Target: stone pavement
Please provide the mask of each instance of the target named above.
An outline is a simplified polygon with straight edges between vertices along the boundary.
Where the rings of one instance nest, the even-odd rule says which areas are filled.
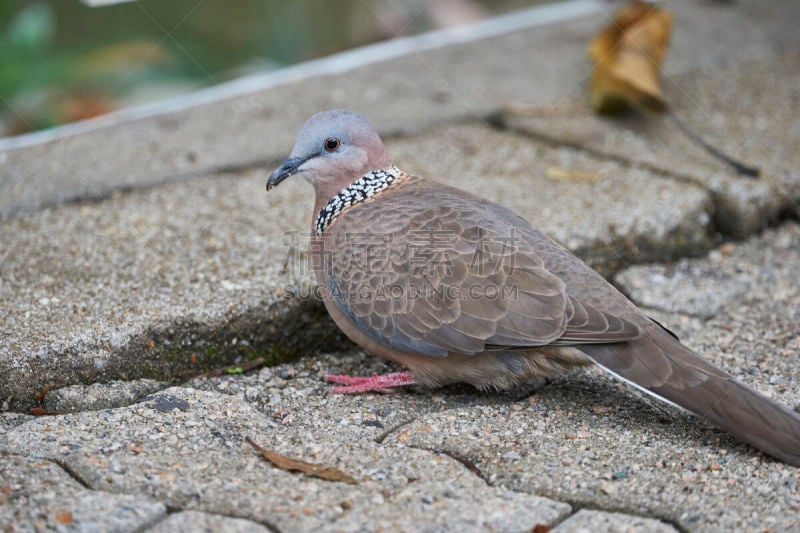
[[[669,116],[644,116],[633,114],[618,120],[600,118],[578,100],[564,105],[557,111],[545,109],[520,113],[512,109],[504,111],[501,120],[508,128],[562,145],[573,146],[641,165],[654,171],[699,184],[710,193],[714,203],[714,224],[717,230],[735,237],[746,236],[790,212],[797,216],[800,202],[800,123],[797,119],[798,100],[797,89],[800,84],[800,54],[796,50],[776,58],[739,62],[700,76],[695,73],[663,77],[667,101],[674,102],[673,111],[691,129],[719,149],[745,163],[759,167],[763,171],[759,180],[740,179],[729,166],[712,157],[689,138]]]
[[[310,214],[311,190],[299,181],[265,195],[266,163],[286,153],[301,119],[319,109],[341,104],[366,113],[387,136],[387,147],[400,168],[462,187],[512,208],[600,270],[692,347],[748,384],[790,406],[800,406],[800,285],[800,227],[795,221],[800,203],[800,124],[797,120],[800,40],[790,21],[799,7],[795,2],[674,3],[676,34],[665,68],[667,95],[683,122],[724,151],[764,170],[761,179],[743,178],[701,151],[666,117],[596,118],[581,105],[587,41],[605,18],[596,6],[577,19],[433,47],[325,75],[315,82],[287,82],[133,120],[126,119],[16,147],[0,148],[0,302],[0,523],[5,529],[222,530],[486,530],[626,531],[791,530],[800,527],[800,471],[771,460],[691,416],[652,402],[596,371],[584,372],[513,393],[489,394],[458,386],[436,391],[412,389],[386,395],[333,396],[321,379],[327,372],[361,374],[391,370],[341,337],[315,298],[303,264],[302,239]],[[329,482],[274,468],[243,440],[247,436],[268,450],[342,469],[358,483]],[[232,363],[246,370],[214,371]]]
[[[555,531],[606,530],[752,530],[789,531],[800,526],[800,472],[770,459],[690,415],[652,402],[598,371],[564,377],[547,386],[503,394],[478,393],[464,385],[437,391],[409,390],[386,395],[328,396],[322,376],[329,372],[368,373],[392,370],[388,365],[359,351],[311,355],[289,363],[249,373],[195,378],[178,387],[166,388],[124,408],[93,410],[92,396],[73,414],[37,417],[3,413],[0,434],[3,476],[0,522],[58,527],[59,516],[69,512],[73,526],[81,528],[97,523],[133,529],[148,526],[170,515],[159,527],[185,520],[193,527],[208,523],[229,529],[321,530],[529,530],[538,524],[560,524]],[[657,300],[652,313],[698,350],[742,380],[788,405],[800,405],[800,368],[798,364],[800,292],[795,276],[800,263],[800,224],[787,223],[746,242],[715,249],[701,259],[683,260],[672,266],[635,266],[620,273],[616,280],[644,307]],[[266,449],[344,470],[359,482],[355,485],[306,478],[267,465],[243,439],[249,436]],[[676,287],[693,286],[695,301],[707,296],[720,303],[714,318],[698,315]],[[102,515],[90,510],[102,501]]]

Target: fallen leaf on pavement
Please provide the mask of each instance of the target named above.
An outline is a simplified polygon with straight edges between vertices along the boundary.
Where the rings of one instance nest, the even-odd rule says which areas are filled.
[[[341,482],[352,484],[357,484],[357,481],[351,476],[334,467],[331,467],[320,464],[311,463],[286,456],[264,448],[255,443],[249,436],[244,439],[252,446],[268,461],[276,467],[288,471],[299,472],[311,477],[314,477],[328,481]]]
[[[73,523],[73,517],[71,512],[66,510],[59,510],[55,512],[55,519],[58,524],[67,525]]]
[[[632,0],[629,4],[617,11],[611,23],[597,34],[590,44],[588,52],[593,63],[589,102],[592,108],[599,113],[612,113],[624,110],[663,112],[668,111],[668,106],[660,86],[660,68],[666,55],[672,29],[673,19],[671,13],[659,6],[640,0]],[[759,177],[760,167],[744,163],[722,151],[696,133],[674,113],[670,112],[669,117],[678,128],[713,157],[729,165],[741,176]]]
[[[546,168],[546,177],[551,180],[565,182],[580,182],[593,183],[598,181],[602,178],[599,172],[594,172],[582,171],[553,166]]]
[[[600,113],[609,113],[632,107],[642,107],[656,111],[663,111],[667,106],[659,84],[660,66],[665,57],[672,28],[672,15],[663,8],[639,0],[635,0],[615,13],[613,21],[594,38],[589,48],[589,54],[594,66],[591,79],[590,102],[593,108]]]

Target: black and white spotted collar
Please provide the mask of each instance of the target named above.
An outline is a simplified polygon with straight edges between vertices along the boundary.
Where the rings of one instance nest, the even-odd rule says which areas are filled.
[[[388,188],[402,173],[398,168],[393,166],[386,169],[372,171],[358,179],[329,200],[320,210],[315,220],[315,233],[318,237],[334,220],[342,211],[351,206],[362,202]]]

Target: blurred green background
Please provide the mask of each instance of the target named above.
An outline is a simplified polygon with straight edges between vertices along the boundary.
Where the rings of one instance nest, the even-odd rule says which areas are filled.
[[[180,94],[250,73],[262,72],[369,43],[470,22],[544,1],[536,0],[142,0],[133,2],[114,0],[54,0],[44,1],[0,0],[0,136],[15,135],[95,116],[130,105]]]

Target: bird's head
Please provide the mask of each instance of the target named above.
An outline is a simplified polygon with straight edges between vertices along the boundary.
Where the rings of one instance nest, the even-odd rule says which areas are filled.
[[[290,155],[270,176],[266,185],[268,191],[292,175],[300,174],[315,187],[317,194],[330,192],[334,194],[362,176],[372,171],[391,167],[392,163],[386,153],[381,139],[368,122],[361,116],[348,110],[332,110],[318,113],[309,118],[298,134]]]

